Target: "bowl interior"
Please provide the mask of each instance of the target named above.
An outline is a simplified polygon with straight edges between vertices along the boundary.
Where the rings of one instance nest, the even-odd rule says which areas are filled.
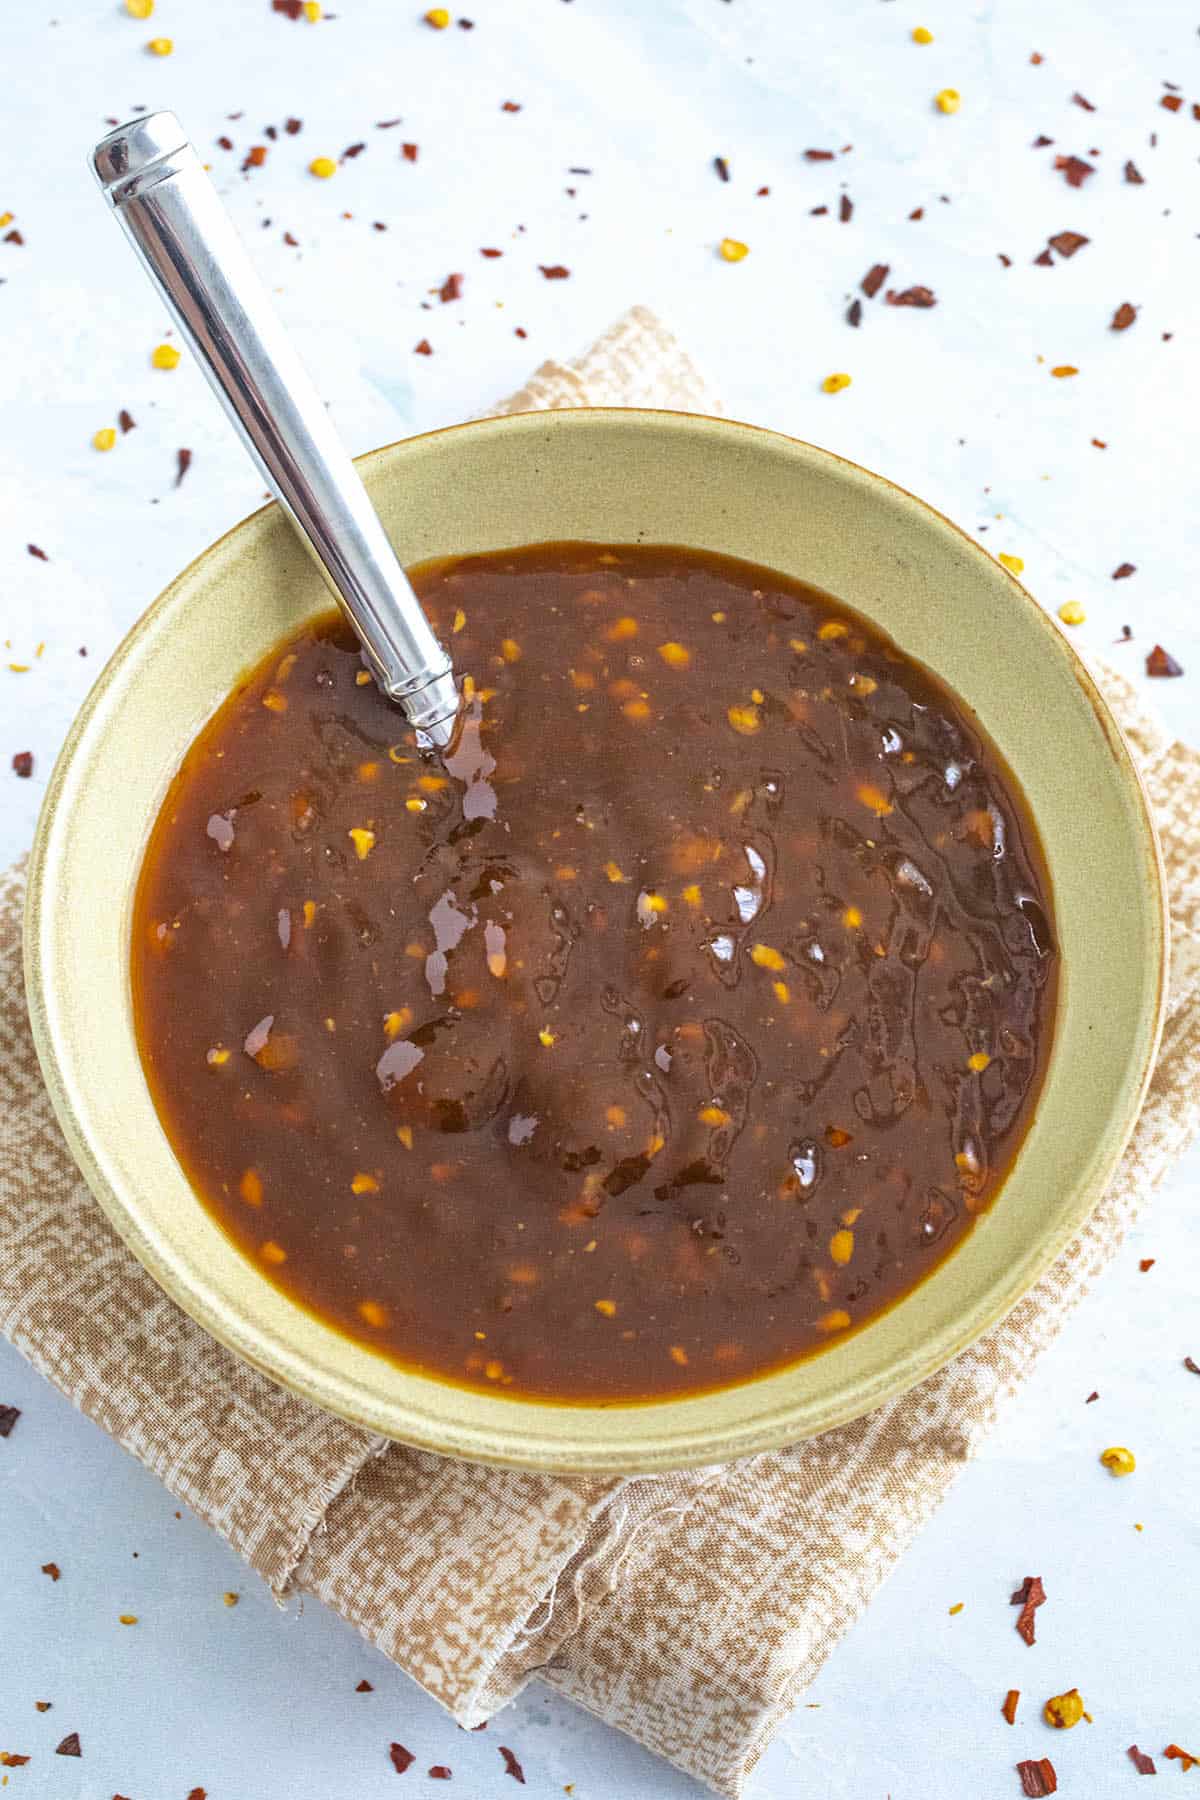
[[[31,867],[27,952],[34,1031],[55,1107],[94,1194],[136,1253],[177,1301],[228,1346],[296,1391],[366,1427],[423,1447],[480,1460],[563,1469],[658,1469],[719,1460],[819,1432],[862,1413],[933,1371],[1005,1312],[1066,1244],[1102,1188],[1134,1121],[1157,1044],[1166,953],[1162,879],[1145,802],[1121,737],[1074,652],[1017,583],[956,529],[903,491],[826,453],[764,431],[681,415],[594,410],[491,420],[399,444],[362,460],[367,484],[406,562],[556,539],[685,544],[754,560],[806,581],[860,610],[951,684],[1009,760],[1038,820],[1051,877],[1062,961],[1056,1041],[1036,1117],[998,1202],[935,1273],[889,1312],[814,1358],[735,1388],[678,1401],[584,1407],[498,1397],[408,1373],[320,1323],[259,1277],[196,1200],[160,1127],[138,1060],[131,1015],[128,940],[133,890],[144,842],[166,787],[192,737],[246,669],[304,617],[328,605],[323,585],[276,507],[253,516],[205,553],[151,608],[111,661],[74,727],[48,793]]]

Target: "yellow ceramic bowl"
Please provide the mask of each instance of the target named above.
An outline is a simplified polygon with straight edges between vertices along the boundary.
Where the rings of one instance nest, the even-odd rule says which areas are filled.
[[[1063,967],[1055,1045],[1035,1120],[998,1202],[929,1279],[883,1317],[793,1368],[702,1397],[596,1408],[525,1401],[410,1374],[320,1323],[259,1276],[194,1197],[154,1112],[135,1047],[128,966],[131,904],[141,853],[164,792],[190,740],[247,668],[328,597],[278,508],[255,514],[201,556],[152,606],[108,664],[73,728],[46,797],[31,868],[26,940],[31,1014],[42,1065],[61,1124],[97,1200],[138,1257],[181,1306],[227,1346],[298,1393],[364,1427],[430,1450],[486,1461],[563,1470],[654,1470],[716,1462],[814,1434],[863,1413],[927,1376],[1003,1315],[1067,1244],[1104,1186],[1135,1119],[1157,1046],[1163,998],[1166,926],[1160,862],[1144,797],[1122,738],[1082,664],[1018,583],[947,521],[882,479],[810,446],[743,426],[675,414],[601,410],[526,415],[469,425],[394,445],[362,460],[366,483],[406,561],[561,539],[681,544],[755,560],[811,583],[859,609],[947,681],[977,714],[1016,772],[1040,827],[1052,880]]]

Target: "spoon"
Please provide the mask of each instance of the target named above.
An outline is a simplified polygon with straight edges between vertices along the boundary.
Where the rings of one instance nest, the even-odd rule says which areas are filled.
[[[174,114],[165,111],[143,116],[112,131],[97,144],[90,158],[102,191],[267,482],[322,571],[340,607],[358,636],[375,679],[429,744],[442,749],[452,741],[460,701],[450,660],[436,638],[328,412],[275,313],[267,294],[196,152]]]

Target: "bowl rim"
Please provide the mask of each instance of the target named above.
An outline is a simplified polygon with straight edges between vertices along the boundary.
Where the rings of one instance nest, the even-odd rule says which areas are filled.
[[[53,910],[52,872],[60,807],[79,748],[131,653],[207,561],[239,534],[279,509],[274,501],[256,509],[199,552],[149,604],[118,643],[71,724],[48,783],[29,859],[24,924],[24,961],[28,1007],[37,1055],[56,1116],[89,1189],[114,1228],[167,1295],[220,1343],[292,1393],[360,1428],[436,1454],[519,1469],[585,1474],[641,1474],[704,1466],[784,1445],[846,1425],[934,1374],[1000,1321],[1043,1276],[1085,1223],[1106,1187],[1136,1125],[1155,1066],[1165,1018],[1169,964],[1169,916],[1164,865],[1147,790],[1120,726],[1082,657],[1020,581],[952,520],[900,484],[826,448],[769,428],[704,414],[657,408],[580,407],[514,413],[454,424],[378,447],[354,459],[365,474],[380,460],[465,432],[481,437],[533,429],[584,429],[603,420],[629,426],[640,418],[685,431],[701,425],[731,440],[749,433],[835,469],[840,478],[887,491],[949,529],[993,577],[1006,581],[1069,667],[1103,732],[1135,812],[1153,904],[1146,906],[1154,950],[1152,1017],[1136,1072],[1122,1089],[1119,1127],[1105,1157],[1080,1184],[1073,1204],[1016,1269],[989,1285],[987,1301],[906,1354],[897,1372],[880,1379],[861,1372],[847,1383],[839,1406],[827,1406],[815,1429],[796,1423],[797,1401],[705,1434],[702,1426],[661,1434],[650,1447],[624,1448],[617,1433],[566,1455],[556,1439],[538,1438],[538,1412],[567,1409],[610,1420],[678,1403],[678,1397],[584,1408],[520,1397],[498,1402],[511,1411],[514,1433],[493,1433],[481,1444],[478,1431],[402,1401],[367,1403],[356,1380],[328,1383],[288,1344],[256,1334],[253,1319],[230,1318],[204,1294],[180,1280],[139,1219],[137,1206],[112,1185],[80,1119],[55,1044],[52,978],[44,939]],[[459,1384],[405,1370],[425,1388],[463,1392]],[[749,1396],[780,1371],[768,1371],[735,1386]]]

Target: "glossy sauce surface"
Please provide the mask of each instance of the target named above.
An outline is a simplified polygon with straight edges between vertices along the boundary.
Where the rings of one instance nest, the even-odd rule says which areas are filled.
[[[162,1123],[200,1198],[270,1280],[343,1331],[407,1364],[459,1382],[580,1401],[643,1398],[723,1385],[799,1358],[862,1323],[923,1279],[995,1196],[1031,1115],[1051,1041],[1057,961],[1047,880],[1026,808],[998,754],[942,686],[845,607],[765,569],[684,550],[552,545],[425,566],[414,579],[470,693],[462,736],[444,763],[424,755],[369,678],[345,629],[329,619],[281,644],[219,711],[190,750],[154,828],[137,893],[132,960],[138,1042]]]

